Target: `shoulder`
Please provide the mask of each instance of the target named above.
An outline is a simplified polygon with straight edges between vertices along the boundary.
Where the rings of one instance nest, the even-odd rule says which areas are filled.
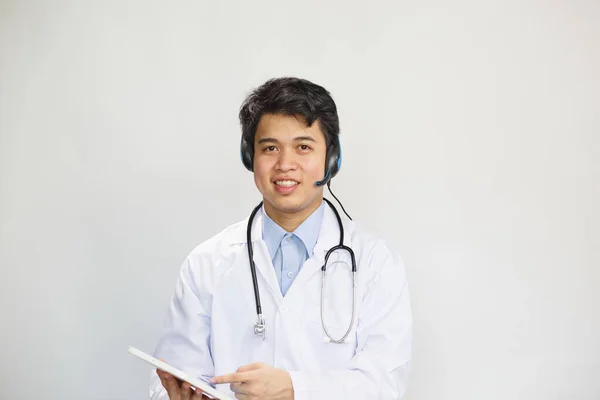
[[[204,269],[221,264],[224,261],[231,259],[233,255],[240,251],[246,243],[245,239],[247,219],[230,225],[206,240],[197,245],[188,255],[184,264],[184,267],[196,269],[200,268]]]
[[[353,246],[357,246],[372,253],[382,255],[400,257],[399,253],[395,246],[387,239],[369,230],[368,230],[358,223],[350,220],[345,226],[351,235],[351,242]]]
[[[403,259],[396,247],[391,241],[377,234],[366,229],[358,223],[353,221],[349,221],[347,230],[351,233],[351,246],[357,258],[357,262],[361,269],[370,271],[370,275],[379,275],[384,269],[391,270],[400,275],[405,277],[405,267]]]

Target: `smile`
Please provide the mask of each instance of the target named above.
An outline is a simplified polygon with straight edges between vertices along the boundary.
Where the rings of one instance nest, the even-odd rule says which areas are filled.
[[[298,182],[291,180],[282,180],[280,181],[275,181],[275,183],[276,185],[286,187],[290,187],[298,185]]]

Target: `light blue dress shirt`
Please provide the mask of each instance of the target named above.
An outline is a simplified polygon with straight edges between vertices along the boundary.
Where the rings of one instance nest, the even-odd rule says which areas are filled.
[[[287,232],[270,218],[262,207],[263,217],[262,236],[268,248],[275,270],[278,282],[280,286],[282,294],[285,295],[304,263],[313,252],[316,243],[319,236],[321,224],[324,212],[324,201],[308,218],[291,233]]]

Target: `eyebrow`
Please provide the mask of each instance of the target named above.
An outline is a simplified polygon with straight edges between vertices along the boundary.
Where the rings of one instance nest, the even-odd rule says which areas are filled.
[[[268,138],[263,138],[259,139],[258,144],[269,143],[278,143],[278,139],[272,138],[266,137]],[[292,140],[297,141],[307,141],[316,142],[314,138],[310,136],[298,136],[300,137],[296,137]]]

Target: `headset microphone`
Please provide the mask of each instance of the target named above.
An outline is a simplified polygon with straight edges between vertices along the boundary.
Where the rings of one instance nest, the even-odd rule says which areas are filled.
[[[328,183],[329,181],[329,172],[328,170],[325,176],[322,180],[318,181],[315,182],[315,185],[318,186],[322,186]]]

